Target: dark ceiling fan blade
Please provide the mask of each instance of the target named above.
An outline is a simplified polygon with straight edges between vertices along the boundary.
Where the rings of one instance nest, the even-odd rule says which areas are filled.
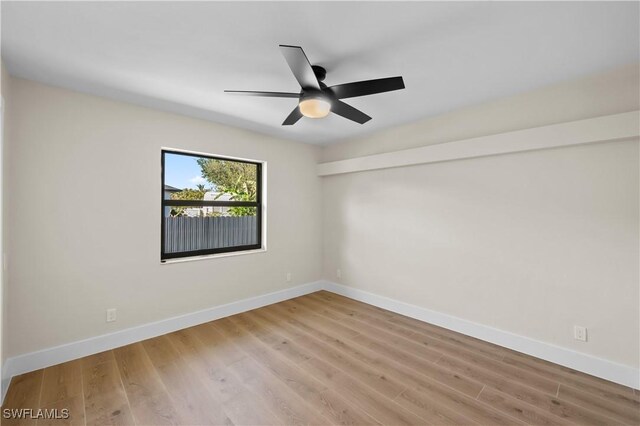
[[[329,88],[335,95],[339,99],[363,96],[397,90],[404,89],[405,87],[402,76],[397,77],[393,77],[362,81],[331,86]]]
[[[309,61],[302,48],[297,46],[280,45],[280,48],[283,55],[295,77],[303,89],[310,89],[321,90],[320,85]]]
[[[332,106],[331,111],[343,117],[356,122],[360,124],[363,124],[372,119],[371,117],[362,112],[355,108],[345,103],[338,100],[334,100]]]
[[[296,123],[302,116],[302,114],[298,106],[297,105],[294,109],[284,121],[281,125],[292,125]]]
[[[228,93],[241,95],[252,96],[267,97],[290,98],[300,98],[300,93],[278,92],[251,91],[226,90],[223,92]]]

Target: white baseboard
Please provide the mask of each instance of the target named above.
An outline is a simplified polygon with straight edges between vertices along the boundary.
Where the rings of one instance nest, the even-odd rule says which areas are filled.
[[[322,281],[318,281],[250,298],[147,324],[46,349],[21,355],[7,359],[3,366],[1,390],[2,403],[12,377],[25,373],[119,347],[179,330],[268,305],[318,291],[322,289]]]
[[[640,390],[640,370],[635,368],[617,363],[565,348],[466,320],[357,289],[328,281],[323,281],[322,286],[325,290],[397,313],[429,323],[514,350],[620,384]]]
[[[9,358],[3,365],[0,404],[4,400],[11,378],[17,375],[119,347],[239,313],[276,303],[324,289],[350,298],[458,332],[580,371],[620,384],[640,389],[640,370],[582,353],[441,313],[350,287],[327,281],[317,281],[290,288],[179,316],[95,337]]]

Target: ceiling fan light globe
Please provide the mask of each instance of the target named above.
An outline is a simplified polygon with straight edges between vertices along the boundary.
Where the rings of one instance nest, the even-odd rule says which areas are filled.
[[[300,111],[305,117],[314,118],[323,118],[327,116],[331,110],[331,104],[328,100],[321,98],[312,98],[303,100],[299,103],[299,107]]]

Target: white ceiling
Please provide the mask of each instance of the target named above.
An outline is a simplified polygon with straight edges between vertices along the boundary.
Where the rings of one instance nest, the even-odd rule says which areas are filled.
[[[2,2],[2,58],[12,75],[156,108],[182,113],[286,138],[313,143],[329,143],[459,108],[639,61],[639,3],[583,2],[447,2],[374,2],[273,2],[248,3],[173,2]],[[224,89],[298,92],[299,88],[279,50],[278,44],[302,45],[311,62],[327,68],[327,85],[399,75],[404,77],[406,90],[346,100],[374,118],[363,126],[333,115],[321,120],[303,119],[293,126],[280,126],[297,102],[292,99],[258,98],[222,94]]]

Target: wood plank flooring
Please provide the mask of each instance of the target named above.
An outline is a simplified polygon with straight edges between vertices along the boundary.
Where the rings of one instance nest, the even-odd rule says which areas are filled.
[[[69,419],[2,419],[2,425],[25,424],[123,425],[208,424],[238,425],[351,424],[517,425],[521,424],[640,425],[640,394],[632,389],[447,330],[327,292],[323,291],[80,359],[13,378],[3,409],[42,409],[70,409]]]

